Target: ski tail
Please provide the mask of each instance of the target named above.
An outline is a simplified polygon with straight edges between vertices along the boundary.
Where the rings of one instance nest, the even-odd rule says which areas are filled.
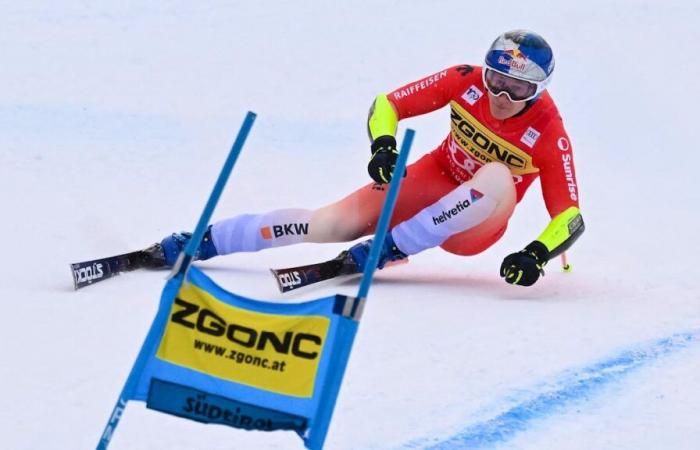
[[[313,284],[345,275],[350,275],[360,273],[355,264],[350,257],[347,251],[344,251],[334,259],[318,263],[302,266],[293,267],[281,269],[270,269],[278,284],[280,292],[284,293]]]
[[[281,269],[270,269],[276,280],[281,293],[284,293],[324,281],[334,279],[343,276],[352,275],[361,273],[347,251],[343,251],[334,259],[318,263],[302,266],[292,267]],[[404,259],[390,262],[386,264],[385,268],[408,263],[408,257]]]
[[[146,249],[114,256],[70,264],[75,290],[103,281],[124,272],[145,268],[152,268],[156,269],[165,267],[164,260],[158,243]]]

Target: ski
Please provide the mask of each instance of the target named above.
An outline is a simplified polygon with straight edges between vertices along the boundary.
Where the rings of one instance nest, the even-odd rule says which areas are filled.
[[[313,284],[345,275],[350,275],[359,273],[354,262],[350,258],[347,251],[344,251],[334,259],[318,263],[302,266],[279,269],[270,269],[272,273],[277,281],[280,292],[284,293]]]
[[[356,265],[349,255],[348,251],[343,251],[334,259],[318,263],[302,266],[279,269],[270,269],[276,280],[281,294],[317,283],[342,276],[359,274]],[[407,263],[409,258],[402,259],[404,260],[393,261],[386,264],[385,268]]]
[[[147,249],[104,258],[70,264],[75,290],[85,287],[110,278],[123,272],[136,270],[143,268],[158,268],[163,267],[163,263],[154,258],[155,245]]]

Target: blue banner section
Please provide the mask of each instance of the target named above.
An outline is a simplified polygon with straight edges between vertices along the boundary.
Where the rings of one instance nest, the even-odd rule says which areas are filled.
[[[307,420],[301,417],[290,415],[221,397],[202,391],[156,379],[150,382],[150,389],[147,401],[148,408],[205,423],[215,423],[250,430],[268,431],[283,430],[292,430],[303,433],[307,426]]]
[[[127,384],[125,399],[145,401],[150,408],[207,423],[216,423],[249,430],[294,430],[303,438],[308,448],[320,448],[325,437],[357,328],[363,302],[359,299],[337,295],[297,304],[281,304],[249,299],[224,290],[197,268],[191,266],[184,281],[178,283],[179,277],[169,280],[163,291],[158,312]]]

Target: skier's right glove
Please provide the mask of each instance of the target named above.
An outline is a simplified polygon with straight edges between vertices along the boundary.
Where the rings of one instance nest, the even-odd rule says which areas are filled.
[[[368,166],[368,173],[374,181],[380,184],[390,183],[399,153],[397,149],[396,139],[392,136],[388,135],[383,135],[375,139],[371,146],[372,156]]]
[[[500,275],[504,278],[507,283],[525,286],[533,285],[544,272],[543,268],[549,259],[549,252],[544,244],[535,240],[519,252],[510,254],[504,258],[500,270]]]

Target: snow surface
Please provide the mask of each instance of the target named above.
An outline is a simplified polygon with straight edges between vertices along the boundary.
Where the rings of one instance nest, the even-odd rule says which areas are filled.
[[[413,257],[410,264],[377,273],[327,440],[328,449],[483,448],[528,449],[700,449],[700,283],[697,263],[700,195],[695,183],[700,157],[696,148],[700,33],[700,5],[695,1],[610,0],[517,2],[412,1],[144,2],[132,0],[3,1],[0,17],[0,199],[4,242],[0,383],[0,447],[7,449],[92,449],[98,439],[155,312],[164,276],[158,272],[132,273],[74,293],[68,263],[142,248],[172,231],[193,228],[246,110],[260,115],[214,217],[286,207],[319,207],[366,182],[365,114],[374,95],[457,63],[480,63],[488,44],[502,31],[514,28],[538,29],[556,49],[557,69],[551,88],[574,144],[587,231],[569,254],[575,271],[564,275],[552,261],[544,279],[530,289],[506,285],[496,274],[502,257],[533,239],[549,220],[536,186],[517,209],[505,238],[486,253],[467,260],[435,250]],[[301,449],[301,441],[292,433],[251,433],[220,426],[208,426],[147,410],[141,403],[130,403],[111,446],[115,449]],[[336,255],[345,244],[294,246],[255,254],[234,255],[200,264],[221,285],[246,296],[290,302],[336,293],[355,294],[357,278],[281,297],[266,268],[308,263]],[[435,147],[447,135],[448,110],[401,122],[418,130],[411,160]]]

